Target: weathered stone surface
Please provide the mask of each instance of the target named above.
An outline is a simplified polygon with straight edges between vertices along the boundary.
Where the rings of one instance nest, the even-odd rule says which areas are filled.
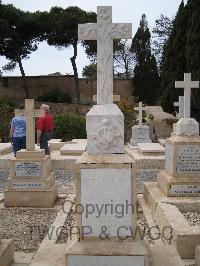
[[[89,154],[105,154],[120,153],[124,153],[124,117],[122,113],[118,107],[114,103],[109,105],[99,105],[93,106],[86,116],[87,136],[87,150]]]
[[[195,119],[191,118],[183,118],[179,120],[176,125],[176,135],[179,136],[199,136],[199,124]]]
[[[165,152],[165,148],[161,145],[158,143],[138,143],[138,147],[141,153],[145,154],[145,153],[149,154],[147,153],[152,154],[150,153],[156,154],[156,153],[160,154],[164,154]]]
[[[149,126],[145,125],[134,125],[132,128],[132,137],[130,141],[130,143],[132,146],[136,146],[139,143],[150,143],[152,142],[149,135]]]
[[[99,237],[102,231],[102,227],[105,226],[107,227],[107,232],[109,236],[113,236],[117,237],[119,234],[124,236],[131,235],[131,232],[128,230],[122,230],[122,232],[118,232],[119,226],[125,226],[129,228],[133,226],[133,219],[132,221],[133,209],[131,203],[131,168],[125,169],[101,168],[103,169],[81,169],[81,203],[85,210],[82,214],[82,226],[89,226],[92,231],[89,236]],[[117,207],[121,206],[120,208],[124,209],[124,213],[117,213]],[[103,206],[103,210],[101,214],[99,214],[96,205],[100,210]],[[87,218],[87,206],[90,206],[89,214]],[[110,206],[110,207],[106,209],[106,204]],[[91,205],[93,210],[91,213]],[[110,209],[113,208],[113,211]]]

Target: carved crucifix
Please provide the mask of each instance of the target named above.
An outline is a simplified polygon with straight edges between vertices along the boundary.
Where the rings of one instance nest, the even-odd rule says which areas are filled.
[[[112,23],[112,6],[97,6],[97,23],[78,25],[78,36],[80,40],[97,40],[97,105],[109,104],[113,104],[113,39],[123,39],[132,38],[132,23]]]

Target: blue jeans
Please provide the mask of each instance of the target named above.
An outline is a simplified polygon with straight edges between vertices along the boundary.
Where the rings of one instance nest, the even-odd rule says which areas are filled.
[[[25,136],[23,137],[14,137],[12,138],[13,144],[13,149],[14,155],[16,158],[16,152],[22,149],[26,149],[26,138]]]

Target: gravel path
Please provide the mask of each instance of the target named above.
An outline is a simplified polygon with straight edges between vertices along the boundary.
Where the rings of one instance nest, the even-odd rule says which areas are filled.
[[[183,215],[187,221],[188,221],[189,225],[194,226],[200,226],[200,213],[198,212],[191,212],[187,211],[189,212],[183,213]]]
[[[34,252],[38,249],[39,245],[47,233],[51,225],[54,221],[58,212],[61,208],[61,206],[65,200],[57,200],[55,204],[54,208],[44,209],[36,209],[16,208],[12,208],[0,209],[0,238],[13,238],[15,243],[15,251]]]
[[[137,193],[142,193],[143,191],[143,183],[146,182],[153,182],[157,181],[157,176],[160,171],[160,169],[156,170],[157,169],[144,169],[140,170],[136,172],[137,178]]]
[[[8,179],[9,173],[9,169],[1,169],[0,172],[0,193],[4,191],[6,187],[7,177]]]
[[[55,180],[58,186],[58,192],[61,193],[74,193],[76,192],[75,187],[75,177],[74,179],[72,171],[62,170],[57,170],[53,173],[55,173]]]

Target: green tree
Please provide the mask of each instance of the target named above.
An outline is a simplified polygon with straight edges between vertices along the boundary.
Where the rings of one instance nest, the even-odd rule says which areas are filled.
[[[155,56],[157,60],[158,65],[160,66],[162,58],[164,46],[166,43],[171,33],[173,24],[173,20],[166,16],[162,14],[161,14],[160,18],[155,21],[155,26],[153,29],[152,33],[153,33],[152,37],[153,41],[153,51]]]
[[[135,62],[133,53],[131,51],[131,44],[127,41],[129,40],[121,40],[117,42],[114,47],[114,69],[115,71],[118,70],[122,73],[125,78],[129,78],[133,76],[133,71]]]
[[[200,2],[198,1],[192,0],[188,0],[188,2],[185,8],[187,9],[189,20],[188,18],[187,34],[187,38],[185,48],[185,52],[187,64],[187,72],[191,72],[192,74],[192,79],[195,80],[200,80],[200,64],[199,66],[200,58],[200,15],[199,17],[200,11]],[[199,121],[200,119],[200,94],[199,89],[192,89],[192,115],[198,119]]]
[[[170,113],[174,112],[174,100],[175,102],[184,90],[176,89],[174,83],[177,80],[183,80],[183,76],[184,72],[187,72],[187,65],[185,53],[186,42],[187,38],[188,18],[188,9],[184,7],[184,1],[182,1],[180,5],[176,16],[173,23],[173,28],[169,38],[164,48],[164,50],[161,68],[161,89],[162,93],[161,104],[164,110]]]
[[[97,76],[97,64],[95,63],[91,63],[91,64],[84,67],[82,72],[82,76],[88,78],[95,78],[96,80]]]
[[[148,26],[147,19],[144,13],[140,22],[140,25],[132,41],[131,49],[135,56],[136,61],[136,65],[134,71],[133,85],[134,89],[134,94],[139,100],[144,102],[147,104],[154,104],[158,97],[160,92],[160,82],[155,57],[151,53],[151,35]]]
[[[29,58],[29,56],[32,52],[37,50],[37,44],[38,26],[36,22],[35,18],[32,14],[28,12],[24,12],[16,8],[12,5],[5,5],[1,4],[0,7],[0,55],[5,57],[10,61],[7,65],[2,68],[6,71],[12,71],[18,64],[22,76],[25,90],[26,98],[30,98],[30,91],[26,81],[25,72],[23,66],[22,61]]]
[[[58,49],[62,50],[71,46],[73,47],[73,56],[70,58],[74,73],[76,88],[77,104],[80,104],[80,91],[78,79],[78,73],[76,63],[77,54],[78,38],[78,24],[96,22],[96,13],[92,12],[87,12],[77,7],[69,7],[65,9],[55,7],[50,10],[48,17],[48,21],[46,24],[46,32],[45,37],[49,45],[53,45]]]

